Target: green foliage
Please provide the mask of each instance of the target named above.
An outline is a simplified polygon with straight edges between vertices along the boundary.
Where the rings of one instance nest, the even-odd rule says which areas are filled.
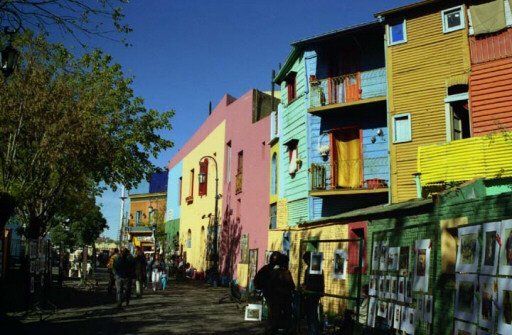
[[[28,228],[27,235],[38,236],[44,234],[52,218],[57,214],[69,212],[76,202],[80,202],[95,192],[99,183],[103,182],[115,190],[119,183],[131,189],[141,180],[158,170],[150,161],[150,157],[156,157],[160,151],[172,147],[172,142],[163,138],[158,134],[163,130],[170,130],[173,111],[159,112],[145,107],[142,98],[136,97],[131,87],[132,79],[125,77],[119,64],[113,63],[111,57],[96,49],[78,59],[74,57],[61,45],[47,43],[44,38],[27,33],[14,42],[22,54],[22,63],[8,80],[0,80],[0,191],[8,192],[15,197],[18,203],[17,213]]]

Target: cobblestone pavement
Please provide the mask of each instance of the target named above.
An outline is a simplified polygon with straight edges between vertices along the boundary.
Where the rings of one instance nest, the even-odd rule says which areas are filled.
[[[221,287],[213,288],[201,282],[188,282],[178,283],[171,281],[165,291],[145,291],[143,297],[139,299],[135,298],[131,300],[130,305],[117,308],[114,295],[108,295],[106,288],[106,282],[100,282],[99,288],[95,290],[88,290],[78,287],[78,282],[66,281],[63,288],[52,294],[52,301],[58,306],[54,314],[43,313],[44,321],[40,321],[40,313],[30,313],[27,317],[20,314],[10,314],[9,327],[15,328],[15,334],[126,334],[264,334],[264,322],[250,321],[244,321],[244,307],[231,302],[219,303],[219,299],[228,295],[228,288]]]

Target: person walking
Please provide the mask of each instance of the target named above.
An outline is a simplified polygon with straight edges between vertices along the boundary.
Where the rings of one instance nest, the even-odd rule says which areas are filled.
[[[269,307],[269,328],[270,334],[275,334],[280,330],[284,331],[284,334],[290,334],[293,332],[292,313],[293,292],[295,289],[295,285],[291,274],[288,268],[289,259],[287,255],[280,254],[277,259],[277,263],[269,274],[269,279],[267,288],[270,299]]]
[[[271,311],[273,305],[271,301],[271,297],[269,294],[269,281],[270,275],[277,263],[277,261],[281,253],[277,251],[271,253],[269,259],[269,263],[260,268],[256,274],[253,280],[254,287],[262,292],[262,294],[266,302],[268,310],[268,318],[266,328],[266,333],[270,333],[270,329],[273,322],[272,318],[273,314]]]
[[[320,322],[318,312],[320,298],[324,295],[324,276],[323,272],[320,274],[311,274],[310,272],[311,252],[308,251],[303,254],[303,260],[307,265],[304,276],[304,282],[301,286],[301,292],[304,298],[303,298],[308,328],[308,335],[315,335],[320,334]]]
[[[120,256],[115,259],[113,266],[113,272],[115,276],[116,288],[116,293],[117,307],[121,307],[124,300],[128,307],[131,295],[132,280],[134,276],[134,261],[132,256],[127,248],[123,248]]]
[[[135,258],[134,257],[135,269],[135,281],[136,295],[139,299],[142,294],[143,288],[146,278],[146,269],[147,265],[146,263],[146,259],[142,250],[141,247],[136,247]]]
[[[159,253],[155,253],[154,258],[152,261],[151,265],[152,275],[153,291],[157,291],[156,290],[161,288],[161,274],[164,268],[165,268],[163,260],[161,260]]]
[[[113,248],[115,249],[111,250],[111,254],[107,263],[107,269],[109,276],[109,280],[108,287],[107,289],[109,294],[111,294],[115,286],[115,277],[113,271],[113,265],[116,259],[119,255],[119,249],[117,248]]]

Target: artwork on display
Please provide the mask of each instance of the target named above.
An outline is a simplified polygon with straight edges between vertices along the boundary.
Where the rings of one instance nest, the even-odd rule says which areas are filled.
[[[261,321],[262,315],[262,305],[260,304],[248,304],[245,309],[245,320],[248,321]]]
[[[413,281],[411,277],[406,277],[405,282],[405,302],[407,303],[411,303],[412,301],[412,287]]]
[[[465,273],[470,272],[477,272],[478,268],[480,250],[479,235],[481,227],[480,225],[476,226],[473,226],[461,228],[458,229],[458,245],[456,265],[456,271]]]
[[[512,220],[502,220],[501,234],[500,239],[501,237],[501,244],[499,260],[499,275],[512,275]]]
[[[382,271],[386,271],[387,269],[387,263],[388,247],[387,242],[383,242],[380,246],[379,257],[379,269]]]
[[[403,302],[405,301],[405,287],[406,283],[405,281],[405,277],[399,277],[398,280],[398,289],[397,300]]]
[[[477,279],[478,281],[477,275],[461,274],[456,274],[456,290],[455,313],[456,318],[470,322],[477,322],[477,312],[478,306],[476,305],[475,292],[478,284]]]
[[[480,302],[479,309],[479,326],[486,328],[492,328],[494,324],[494,309],[493,302],[496,297],[494,290],[496,282],[494,277],[484,276],[480,276],[479,279]]]
[[[379,286],[378,293],[378,297],[383,298],[387,297],[386,296],[386,292],[385,287],[386,277],[384,276],[379,276],[378,280]]]
[[[416,313],[415,309],[408,307],[403,306],[402,311],[402,321],[400,327],[400,329],[404,332],[408,334],[414,334],[415,326],[415,321]]]
[[[38,247],[37,240],[30,240],[29,243],[29,255],[30,259],[34,259],[38,257]]]
[[[393,328],[396,329],[400,329],[402,313],[402,306],[398,305],[395,305],[394,307],[394,311]]]
[[[346,279],[347,267],[347,250],[343,249],[342,249],[335,250],[334,255],[333,273],[332,277],[335,279],[342,279],[342,280]]]
[[[380,251],[381,247],[380,242],[377,241],[373,247],[372,264],[372,270],[376,270],[375,271],[379,270],[380,264],[379,262],[380,258]]]
[[[475,324],[473,324],[461,321],[456,320],[455,323],[454,330],[454,334],[457,335],[476,335],[476,328],[477,328]]]
[[[312,274],[322,274],[323,266],[323,253],[321,252],[311,252],[310,261],[309,273]]]
[[[381,300],[378,302],[377,315],[378,316],[384,318],[388,317],[387,316],[387,302]]]
[[[390,299],[391,299],[392,293],[392,289],[391,284],[392,280],[392,276],[386,276],[385,279],[385,288],[384,286],[385,294],[385,298]]]
[[[423,320],[424,312],[424,302],[425,296],[421,295],[419,295],[417,301],[417,311],[416,316],[418,320]]]
[[[240,252],[241,256],[240,263],[244,264],[248,264],[249,262],[249,239],[248,234],[244,234],[241,236],[240,243]]]
[[[498,260],[499,245],[496,237],[500,234],[501,222],[491,222],[483,225],[483,253],[481,263],[480,273],[485,274],[496,275]]]
[[[373,328],[374,326],[375,328],[376,309],[377,305],[377,299],[373,298],[370,298],[369,300],[369,304],[367,323],[368,326]]]
[[[433,296],[431,295],[426,295],[424,298],[423,318],[424,321],[431,324],[432,323],[433,309]]]
[[[399,266],[400,247],[391,247],[388,249],[387,260],[387,270],[390,271],[397,271]]]
[[[505,278],[498,278],[498,305],[502,307],[499,311],[498,322],[498,333],[503,334],[512,334],[512,280]]]
[[[412,289],[413,291],[428,292],[428,287],[429,273],[430,261],[431,241],[429,238],[424,240],[419,240],[415,242],[416,257],[415,266],[414,277],[414,281]]]
[[[402,275],[407,275],[409,271],[409,266],[410,250],[409,246],[402,246],[401,248],[400,246],[399,263],[399,274]]]
[[[394,312],[394,307],[395,305],[391,303],[388,303],[387,319],[387,323],[389,328],[393,328]]]
[[[398,290],[398,278],[394,276],[391,279],[391,290],[390,299],[397,300]]]
[[[373,275],[369,277],[369,295],[371,296],[375,296],[377,291],[377,277]]]

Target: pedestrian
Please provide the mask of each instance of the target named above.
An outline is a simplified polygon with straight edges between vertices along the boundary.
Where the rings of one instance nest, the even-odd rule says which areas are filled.
[[[136,251],[134,260],[135,264],[135,281],[136,295],[139,299],[142,294],[143,288],[146,278],[146,269],[147,265],[146,263],[146,259],[142,250],[141,247],[136,247]]]
[[[151,264],[152,275],[153,291],[155,291],[160,288],[161,284],[160,280],[161,278],[161,274],[164,268],[165,268],[164,263],[161,259],[159,254],[155,252],[154,257]]]
[[[271,298],[269,294],[269,287],[268,289],[270,273],[276,265],[279,257],[282,253],[275,251],[271,253],[269,259],[269,263],[263,266],[256,274],[253,280],[254,286],[256,289],[261,291],[266,302],[268,310],[268,318],[266,328],[266,333],[270,333],[271,324],[273,323],[271,319],[273,314],[271,311],[272,306]]]
[[[292,315],[293,292],[295,289],[295,285],[291,274],[288,268],[289,260],[288,256],[279,253],[276,264],[270,273],[269,276],[267,289],[269,298],[269,327],[266,331],[270,331],[270,334],[274,334],[281,330],[281,334],[291,334],[293,330]]]
[[[111,250],[111,252],[107,265],[107,270],[109,275],[108,292],[110,294],[111,294],[115,286],[115,277],[113,271],[113,265],[116,259],[119,255],[119,248],[115,248]]]
[[[128,307],[131,295],[132,280],[134,276],[134,269],[135,269],[133,257],[132,256],[127,248],[123,248],[120,256],[115,259],[113,266],[113,271],[115,276],[116,288],[116,293],[117,307],[121,307],[123,300],[126,302],[126,306]]]
[[[146,272],[145,270],[146,276],[145,284],[144,288],[147,289],[149,286],[150,281],[151,283],[152,269],[152,259],[150,259],[150,255],[148,252],[146,255],[145,253],[146,263]]]
[[[309,250],[303,254],[303,260],[307,265],[304,276],[304,282],[301,286],[301,292],[305,309],[308,328],[308,335],[316,335],[320,333],[320,327],[321,323],[319,319],[318,310],[320,299],[324,294],[324,276],[323,272],[320,274],[314,274],[310,273],[311,252]]]

